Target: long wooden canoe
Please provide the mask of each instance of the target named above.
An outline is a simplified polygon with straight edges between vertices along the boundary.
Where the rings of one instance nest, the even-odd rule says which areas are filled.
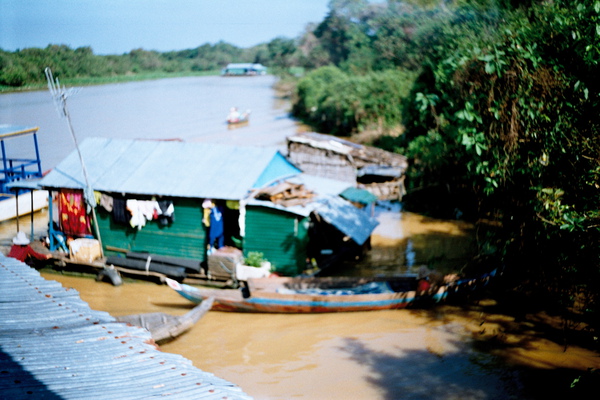
[[[147,329],[150,333],[155,342],[157,342],[174,339],[195,325],[211,308],[213,304],[213,299],[209,297],[201,300],[200,304],[184,315],[176,316],[164,313],[151,313],[137,314],[115,317],[118,321],[141,327]]]
[[[202,289],[167,279],[167,284],[185,298],[196,303],[210,297],[215,299],[211,310],[222,311],[279,313],[317,313],[379,310],[404,308],[419,301],[438,302],[446,299],[449,293],[454,293],[462,288],[472,290],[484,284],[496,273],[494,271],[478,278],[461,280],[441,285],[423,293],[417,291],[418,281],[416,277],[405,277],[392,279],[342,278],[288,278],[284,277],[249,279],[246,287],[239,290],[233,289]]]

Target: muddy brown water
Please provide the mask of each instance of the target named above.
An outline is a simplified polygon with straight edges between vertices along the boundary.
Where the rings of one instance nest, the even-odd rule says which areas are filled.
[[[444,305],[431,310],[400,310],[322,315],[273,315],[209,312],[194,328],[175,340],[161,346],[162,351],[180,354],[191,360],[196,367],[233,382],[256,399],[385,399],[513,399],[573,397],[568,385],[589,368],[600,368],[600,359],[597,354],[571,344],[565,352],[559,334],[561,322],[546,314],[527,315],[520,320],[496,311],[492,300],[469,307]],[[180,138],[184,140],[245,145],[270,145],[285,148],[285,137],[302,129],[287,113],[288,104],[273,94],[274,77],[267,76],[255,79],[208,77],[170,79],[83,88],[69,99],[69,107],[78,140],[93,136],[139,138]],[[335,274],[367,275],[409,272],[422,264],[446,273],[461,267],[472,253],[474,244],[470,225],[459,221],[441,221],[391,208],[380,215],[380,223],[372,240],[373,249],[363,260],[347,264]],[[94,309],[108,312],[115,316],[147,312],[185,313],[193,306],[167,287],[139,281],[116,287],[87,278],[44,272],[43,276],[78,290],[82,298]],[[44,170],[52,168],[75,148],[63,120],[58,118],[48,92],[43,91],[0,95],[0,122],[40,126],[40,148]],[[231,105],[253,109],[250,125],[229,131],[223,119]],[[16,230],[15,222],[0,223],[0,245],[6,253]],[[48,216],[41,212],[34,221],[34,237],[45,235]],[[20,229],[31,233],[30,218],[20,219]]]
[[[569,346],[565,352],[561,343],[546,338],[538,328],[544,323],[539,315],[518,323],[512,316],[486,312],[486,306],[494,306],[494,301],[486,300],[471,308],[444,305],[428,310],[398,310],[317,315],[281,315],[210,312],[192,329],[175,340],[160,346],[162,351],[180,354],[191,360],[196,367],[239,385],[246,393],[257,399],[520,399],[546,398],[538,388],[547,388],[550,383],[558,384],[561,390],[588,368],[600,368],[600,359],[597,354],[576,346]],[[369,257],[357,264],[353,273],[364,274],[370,260],[378,272],[411,270],[405,264],[431,261],[445,268],[459,264],[471,251],[472,241],[469,224],[458,221],[443,221],[394,210],[385,215],[372,240],[373,248]],[[91,308],[108,312],[115,316],[147,312],[164,312],[179,316],[194,306],[166,286],[142,281],[127,281],[119,288],[90,278],[64,275],[44,270],[43,276],[76,289]],[[0,224],[1,243],[6,248],[16,228],[14,222]],[[562,380],[550,382],[544,377],[561,370]],[[21,229],[29,230],[29,219],[21,219]],[[542,375],[532,381],[531,370]],[[37,223],[36,229],[43,231],[43,224]]]

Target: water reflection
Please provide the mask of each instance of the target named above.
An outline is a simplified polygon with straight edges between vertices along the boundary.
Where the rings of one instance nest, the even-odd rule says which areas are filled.
[[[407,273],[415,273],[423,265],[436,270],[443,274],[457,272],[472,258],[476,251],[476,246],[473,232],[473,225],[465,221],[451,220],[440,220],[409,212],[401,211],[398,207],[394,209],[379,208],[376,215],[380,225],[374,230],[371,242],[372,248],[363,259],[346,262],[330,272],[333,275],[373,276],[380,275],[391,275]]]

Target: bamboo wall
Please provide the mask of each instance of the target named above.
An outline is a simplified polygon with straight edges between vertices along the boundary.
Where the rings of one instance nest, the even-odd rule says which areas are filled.
[[[356,170],[346,155],[336,153],[323,149],[311,147],[300,143],[290,142],[288,148],[290,161],[304,172],[308,174],[348,182],[354,185],[356,184]]]

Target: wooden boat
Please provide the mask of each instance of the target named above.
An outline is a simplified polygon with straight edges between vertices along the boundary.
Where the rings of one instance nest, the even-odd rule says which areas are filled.
[[[201,299],[200,304],[184,315],[176,316],[164,313],[151,313],[137,314],[115,317],[118,321],[141,327],[147,329],[151,334],[155,342],[170,340],[175,338],[192,327],[211,309],[213,302],[212,298]]]
[[[229,129],[233,129],[239,127],[247,125],[249,121],[251,111],[249,110],[241,114],[237,112],[237,109],[233,108],[230,114],[227,118],[227,124]]]
[[[373,278],[331,277],[289,278],[285,277],[248,279],[247,286],[239,290],[231,289],[202,289],[179,283],[167,278],[167,284],[185,298],[193,302],[199,302],[214,296],[212,310],[221,311],[279,313],[316,313],[381,310],[405,308],[420,302],[440,302],[463,288],[472,290],[488,282],[495,273],[494,271],[478,278],[458,280],[433,287],[423,293],[418,290],[419,280],[414,276],[381,279]]]

